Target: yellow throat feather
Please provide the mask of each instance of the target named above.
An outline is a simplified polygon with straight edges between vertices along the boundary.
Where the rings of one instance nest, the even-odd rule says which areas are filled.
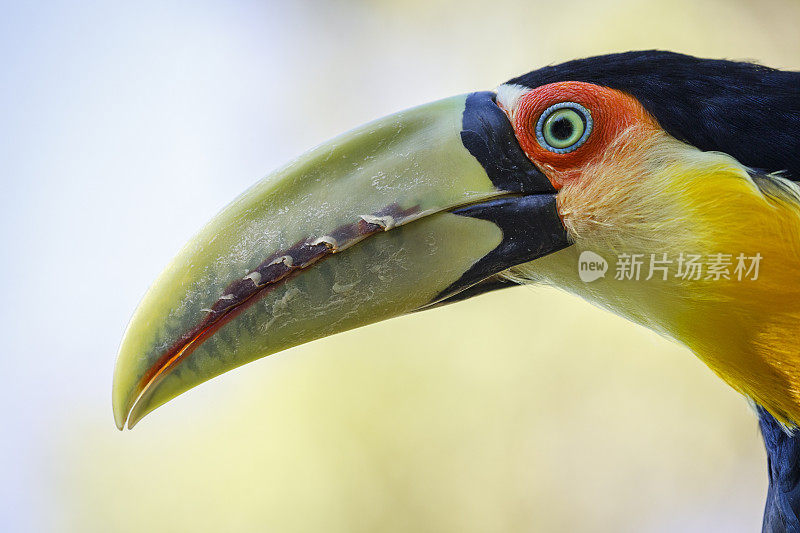
[[[586,165],[579,180],[568,182],[559,193],[559,212],[576,246],[512,269],[504,275],[518,281],[533,281],[557,286],[686,345],[735,390],[756,401],[787,426],[800,423],[800,356],[796,336],[800,314],[800,188],[779,176],[753,176],[734,159],[722,153],[704,152],[678,141],[651,125],[633,127],[618,138],[602,157]],[[639,279],[620,279],[612,267],[604,277],[587,284],[578,277],[579,254],[589,249],[611,262],[627,255],[642,254],[643,263]],[[702,272],[700,279],[683,279],[676,270],[679,259],[697,255],[707,264],[717,253],[730,260],[727,279]],[[660,270],[647,280],[652,259],[672,261],[665,276]],[[757,272],[734,272],[740,253]]]

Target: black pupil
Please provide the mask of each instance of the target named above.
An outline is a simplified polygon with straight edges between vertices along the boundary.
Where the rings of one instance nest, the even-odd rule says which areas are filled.
[[[566,117],[562,117],[555,120],[551,127],[551,133],[556,139],[561,140],[565,140],[569,138],[573,133],[574,129],[573,123],[568,119]]]

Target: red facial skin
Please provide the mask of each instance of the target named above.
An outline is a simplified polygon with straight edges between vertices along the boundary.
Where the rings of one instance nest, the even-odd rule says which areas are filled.
[[[542,170],[557,190],[567,182],[578,179],[584,166],[603,153],[604,149],[622,132],[634,125],[658,127],[655,121],[635,98],[623,92],[584,82],[560,82],[542,86],[528,92],[520,97],[514,110],[512,123],[518,142],[530,160]],[[551,106],[563,102],[576,102],[590,111],[593,123],[592,131],[586,141],[574,151],[561,154],[552,152],[540,145],[536,137],[536,124],[542,112]]]

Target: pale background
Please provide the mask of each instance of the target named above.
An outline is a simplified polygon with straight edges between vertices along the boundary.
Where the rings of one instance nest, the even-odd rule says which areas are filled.
[[[0,139],[2,244],[2,385],[0,389],[0,531],[209,531],[338,532],[400,531],[757,532],[766,488],[765,460],[755,419],[744,402],[685,350],[642,329],[556,291],[521,288],[350,332],[259,361],[195,389],[152,414],[130,433],[115,430],[110,407],[111,376],[118,342],[138,299],[178,247],[221,207],[266,172],[332,135],[392,111],[458,93],[488,88],[547,63],[606,52],[655,47],[714,57],[751,58],[776,67],[800,69],[800,4],[792,1],[561,1],[367,0],[343,2],[3,2],[0,14]]]

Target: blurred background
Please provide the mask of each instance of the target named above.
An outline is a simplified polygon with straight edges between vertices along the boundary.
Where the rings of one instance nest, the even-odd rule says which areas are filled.
[[[684,349],[564,293],[524,287],[345,333],[267,358],[211,381],[159,409],[129,433],[115,430],[110,405],[111,376],[119,339],[140,297],[171,256],[211,216],[254,181],[306,149],[367,120],[445,96],[494,87],[514,75],[570,58],[631,49],[664,48],[703,56],[750,59],[781,68],[800,69],[800,3],[793,0],[533,1],[494,0],[318,1],[287,2],[3,2],[0,15],[0,214],[3,248],[0,276],[5,303],[0,309],[4,349],[0,395],[0,531],[187,531],[362,532],[399,531],[751,532],[759,530],[766,485],[765,460],[756,421],[743,400]]]

